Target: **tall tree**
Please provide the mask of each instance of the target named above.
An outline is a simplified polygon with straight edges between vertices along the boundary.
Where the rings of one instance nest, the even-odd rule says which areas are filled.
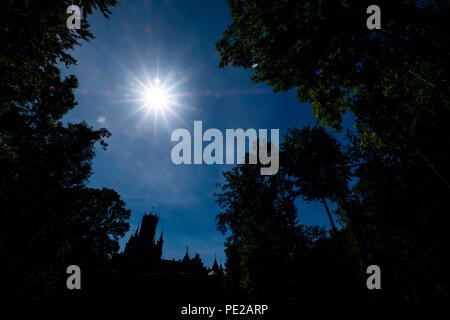
[[[103,148],[107,146],[105,139],[111,134],[105,129],[94,130],[85,123],[63,125],[61,118],[77,105],[73,92],[78,84],[74,75],[62,77],[57,64],[73,65],[77,62],[68,52],[82,41],[92,38],[86,18],[97,8],[107,17],[109,13],[108,7],[115,4],[115,0],[58,1],[54,0],[32,1],[20,0],[16,1],[2,1],[0,5],[0,30],[2,34],[0,41],[0,103],[0,196],[2,203],[0,218],[0,259],[7,262],[0,265],[2,281],[12,293],[41,296],[45,290],[53,288],[52,280],[46,280],[45,275],[62,271],[71,248],[82,235],[69,227],[77,219],[85,224],[93,222],[92,230],[102,230],[91,235],[97,239],[85,244],[94,247],[100,247],[100,255],[108,254],[117,249],[115,242],[106,238],[115,238],[127,228],[125,221],[129,214],[116,194],[103,190],[95,191],[84,188],[91,173],[91,161],[95,155],[94,146],[98,141]],[[83,18],[80,30],[70,30],[66,27],[67,7],[74,4],[83,8]],[[98,211],[90,213],[92,217],[103,216],[104,220],[82,220],[80,215],[87,213],[78,206],[80,199],[85,199],[87,205]],[[93,206],[104,197],[115,209],[107,210],[101,206]]]
[[[130,215],[130,210],[125,209],[125,202],[121,200],[119,194],[111,189],[104,188],[100,189],[88,188],[84,188],[77,194],[74,207],[75,214],[71,217],[72,221],[67,227],[67,234],[73,236],[73,239],[69,238],[67,242],[74,263],[76,258],[80,256],[88,260],[90,254],[100,261],[104,260],[108,258],[119,249],[118,239],[126,234],[124,233],[129,229],[129,225],[127,221]]]
[[[227,258],[226,267],[228,282],[235,296],[244,296],[254,298],[270,297],[274,299],[282,299],[288,293],[289,280],[292,275],[289,271],[294,256],[302,242],[301,229],[297,224],[297,210],[294,204],[295,195],[291,181],[281,172],[273,176],[261,176],[259,166],[246,164],[237,166],[230,171],[223,173],[226,181],[221,187],[221,191],[216,194],[217,202],[223,211],[217,215],[218,229],[224,233],[230,232],[226,242],[226,250]]]
[[[348,193],[348,189],[347,184],[350,177],[350,172],[347,164],[347,160],[337,140],[327,133],[324,128],[315,126],[315,127],[306,126],[300,130],[296,128],[289,130],[281,147],[283,165],[286,169],[287,173],[294,178],[295,184],[298,189],[298,194],[308,201],[318,200],[322,202],[324,206],[331,224],[333,231],[337,231],[329,208],[327,204],[326,199],[333,201],[342,201]]]

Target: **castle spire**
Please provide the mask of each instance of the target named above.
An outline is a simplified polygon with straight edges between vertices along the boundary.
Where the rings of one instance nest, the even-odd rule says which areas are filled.
[[[217,262],[216,257],[215,257],[211,270],[215,272],[217,275],[219,272],[219,267]]]
[[[183,262],[189,262],[190,260],[190,258],[188,252],[189,248],[188,250],[188,246],[186,246],[186,252],[184,257],[182,261]]]

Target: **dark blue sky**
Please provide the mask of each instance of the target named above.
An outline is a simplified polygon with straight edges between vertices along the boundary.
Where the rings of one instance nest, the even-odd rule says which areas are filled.
[[[95,128],[106,127],[112,133],[107,151],[99,149],[93,164],[94,173],[90,180],[90,186],[114,188],[132,211],[130,232],[121,241],[122,247],[139,223],[142,216],[154,206],[160,217],[159,231],[164,231],[163,257],[181,259],[188,245],[190,254],[199,253],[209,267],[216,253],[219,262],[224,262],[223,237],[216,229],[215,217],[219,212],[213,193],[217,191],[216,184],[223,182],[222,172],[232,167],[228,165],[173,165],[170,155],[174,144],[169,138],[175,128],[186,128],[192,132],[194,119],[203,121],[203,129],[217,128],[223,131],[228,128],[279,128],[281,136],[288,128],[313,122],[310,104],[299,104],[294,91],[287,93],[275,93],[265,84],[254,85],[250,80],[252,71],[232,68],[218,69],[219,56],[213,47],[231,21],[226,0],[202,1],[158,1],[119,1],[108,21],[98,14],[89,18],[91,29],[96,38],[76,49],[74,55],[78,60],[78,65],[67,70],[77,76],[80,84],[76,94],[79,105],[66,116],[65,120],[75,122],[83,120]],[[153,79],[157,77],[163,80],[170,76],[177,85],[173,92],[180,95],[176,99],[180,105],[171,107],[177,116],[166,113],[166,122],[160,116],[156,122],[153,115],[139,109],[142,104],[134,101],[139,81],[146,82],[146,75]],[[330,227],[322,205],[316,203],[308,204],[298,201],[300,223]]]

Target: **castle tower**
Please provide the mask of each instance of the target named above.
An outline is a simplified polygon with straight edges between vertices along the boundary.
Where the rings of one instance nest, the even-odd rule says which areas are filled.
[[[163,237],[162,232],[159,239],[156,243],[155,238],[156,228],[159,220],[159,216],[152,214],[147,214],[143,216],[142,221],[140,227],[136,230],[135,234],[131,236],[125,247],[124,254],[139,254],[150,255],[156,258],[156,259],[160,259],[162,254]]]

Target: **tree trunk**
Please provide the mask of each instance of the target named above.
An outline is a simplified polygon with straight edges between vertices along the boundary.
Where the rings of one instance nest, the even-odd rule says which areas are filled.
[[[331,213],[326,202],[325,198],[322,198],[321,200],[324,205],[325,208],[329,218],[334,234],[335,232],[336,234],[337,230],[332,217],[331,214]]]

